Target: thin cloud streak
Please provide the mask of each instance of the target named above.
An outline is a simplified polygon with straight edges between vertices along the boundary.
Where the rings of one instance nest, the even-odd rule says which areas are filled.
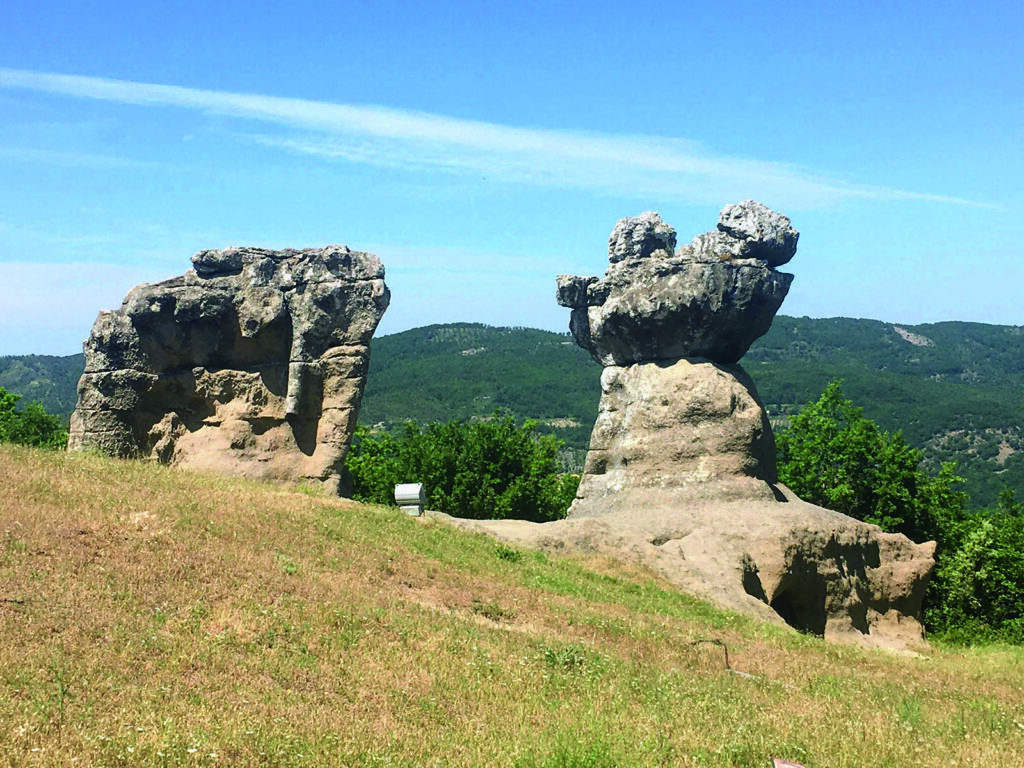
[[[166,106],[274,124],[304,135],[274,136],[248,133],[247,140],[305,155],[399,169],[484,174],[491,180],[546,186],[578,188],[600,193],[642,197],[652,195],[718,205],[722,199],[757,197],[778,205],[795,208],[818,208],[851,199],[886,201],[911,200],[992,208],[999,207],[953,197],[874,186],[853,184],[820,176],[795,165],[718,155],[689,139],[517,127],[378,106],[353,105],[253,94],[243,94],[110,79],[0,68],[0,88],[12,88],[140,106]]]
[[[104,168],[130,170],[172,170],[168,165],[151,161],[135,160],[111,156],[77,152],[65,152],[19,147],[0,147],[0,162],[34,163],[100,169]]]

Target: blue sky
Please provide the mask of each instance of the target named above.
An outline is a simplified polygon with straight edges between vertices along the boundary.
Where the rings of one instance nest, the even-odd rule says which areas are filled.
[[[0,19],[0,354],[78,352],[99,309],[116,307],[130,286],[182,273],[197,249],[235,245],[302,248],[340,242],[381,256],[394,299],[378,334],[438,322],[473,321],[564,330],[569,314],[553,302],[556,273],[603,274],[609,233],[618,218],[654,209],[678,230],[681,243],[713,226],[723,205],[753,197],[787,214],[802,233],[798,255],[786,268],[797,275],[783,314],[867,317],[908,324],[952,320],[1024,325],[1024,239],[1020,233],[1024,198],[1024,58],[1018,45],[1024,6],[1010,3],[728,3],[456,3],[64,2],[7,0]]]

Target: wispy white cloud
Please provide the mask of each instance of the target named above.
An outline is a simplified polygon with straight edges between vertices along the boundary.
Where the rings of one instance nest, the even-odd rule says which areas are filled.
[[[494,181],[579,188],[606,194],[668,197],[685,201],[718,204],[723,200],[755,197],[788,209],[819,207],[850,199],[931,201],[939,203],[991,207],[982,203],[946,196],[848,182],[827,177],[792,164],[726,156],[688,139],[510,126],[379,106],[342,104],[255,94],[234,93],[128,81],[0,68],[0,88],[19,89],[134,105],[171,107],[271,124],[288,130],[284,136],[249,131],[248,140],[294,152],[329,159],[411,170],[482,175]]]
[[[169,170],[170,166],[161,163],[80,152],[68,152],[25,147],[0,147],[0,161],[7,161],[23,163],[35,163],[98,169],[102,168],[132,170]]]

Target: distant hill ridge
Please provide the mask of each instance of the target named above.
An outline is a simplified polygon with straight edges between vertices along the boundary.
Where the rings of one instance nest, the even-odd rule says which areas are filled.
[[[842,378],[844,392],[872,419],[891,432],[900,428],[909,443],[925,450],[929,463],[958,459],[974,504],[993,505],[1004,483],[1024,497],[1024,327],[958,322],[910,325],[846,318],[811,319],[777,316],[769,333],[756,342],[743,360],[776,424],[784,424],[788,416],[819,396],[829,380]],[[598,365],[565,334],[526,328],[497,328],[471,322],[421,327],[375,339],[360,422],[392,428],[409,419],[425,422],[486,417],[499,408],[521,418],[534,418],[579,451],[586,446],[600,394]],[[69,415],[75,403],[75,384],[83,366],[82,355],[63,357],[33,356],[0,358],[0,386],[41,402],[53,412]]]

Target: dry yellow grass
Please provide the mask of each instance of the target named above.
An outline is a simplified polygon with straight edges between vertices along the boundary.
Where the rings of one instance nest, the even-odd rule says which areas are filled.
[[[838,646],[719,612],[676,593],[648,575],[601,559],[585,563],[544,558],[399,513],[237,481],[170,471],[153,465],[0,446],[0,765],[374,766],[769,766],[776,755],[816,768],[1024,765],[1024,656],[1019,649],[928,650],[916,658]]]

